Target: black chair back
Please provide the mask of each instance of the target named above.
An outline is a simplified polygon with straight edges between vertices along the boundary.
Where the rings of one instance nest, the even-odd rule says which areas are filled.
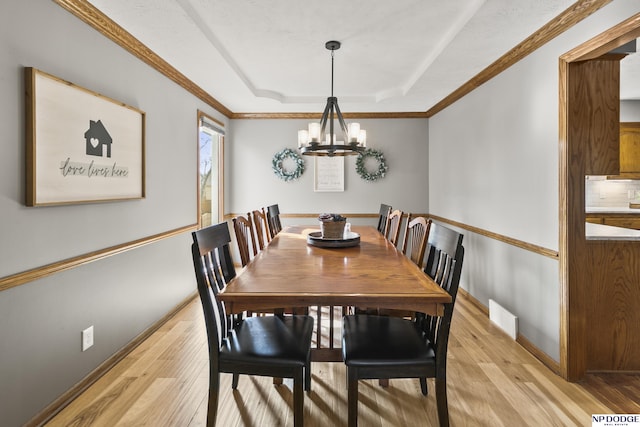
[[[279,204],[275,204],[267,207],[267,217],[269,225],[269,231],[272,239],[278,233],[282,230],[280,218]]]
[[[464,254],[464,248],[462,245],[463,235],[453,230],[432,221],[429,231],[426,252],[426,262],[424,272],[451,294],[454,301],[457,294],[457,289],[459,282]],[[450,264],[455,261],[455,266]]]
[[[446,366],[446,360],[449,332],[456,298],[460,279],[464,255],[464,249],[462,245],[463,235],[442,225],[432,222],[430,227],[426,253],[426,265],[424,271],[428,275],[445,290],[451,295],[452,302],[445,305],[445,313],[442,317],[432,316],[417,317],[417,321],[422,323],[422,328],[426,336],[434,345],[436,352],[436,359],[440,365]]]
[[[392,210],[392,208],[390,205],[382,204],[381,203],[380,207],[377,228],[377,230],[384,235],[385,235],[385,231],[386,227],[387,219]]]
[[[192,254],[198,289],[205,316],[205,320],[208,337],[210,356],[213,360],[217,360],[220,347],[226,338],[231,325],[223,304],[215,296],[223,290],[227,283],[236,276],[235,268],[230,253],[229,246],[231,239],[227,223],[221,223],[193,232]]]

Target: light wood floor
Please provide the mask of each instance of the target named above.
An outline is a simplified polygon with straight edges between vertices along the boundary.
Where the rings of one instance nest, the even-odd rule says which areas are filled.
[[[461,296],[457,303],[450,340],[448,372],[448,393],[451,424],[457,426],[591,426],[591,413],[638,413],[640,376],[631,376],[625,380],[631,387],[606,384],[606,377],[594,377],[583,385],[566,382],[545,367],[520,346],[490,324],[486,316]],[[181,426],[192,427],[205,425],[208,376],[206,333],[199,300],[196,299],[53,419],[47,426]],[[274,386],[270,378],[241,376],[238,390],[231,391],[230,375],[222,374],[218,426],[292,426],[292,394],[287,386]],[[374,381],[363,381],[360,386],[359,416],[360,426],[437,426],[435,395],[421,396],[417,380],[392,380],[389,388],[383,389]],[[345,369],[342,363],[314,363],[312,367],[312,391],[305,394],[305,426],[345,426],[347,419]],[[599,399],[589,391],[599,390]]]

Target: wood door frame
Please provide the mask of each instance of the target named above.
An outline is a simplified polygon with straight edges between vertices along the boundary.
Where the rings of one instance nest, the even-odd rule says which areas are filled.
[[[577,236],[583,230],[579,240],[584,242],[584,185],[574,185],[571,176],[576,173],[575,164],[581,162],[585,153],[578,153],[578,160],[574,157],[576,153],[569,152],[569,147],[576,135],[572,130],[578,128],[580,124],[570,123],[569,109],[572,95],[569,90],[569,69],[572,63],[596,59],[640,36],[640,14],[637,14],[573,49],[560,57],[559,64],[559,242],[560,302],[560,364],[561,376],[570,381],[576,381],[581,379],[587,371],[586,343],[587,339],[587,308],[586,304],[589,292],[572,278],[579,262],[574,252]],[[575,206],[582,202],[582,215],[575,215]]]

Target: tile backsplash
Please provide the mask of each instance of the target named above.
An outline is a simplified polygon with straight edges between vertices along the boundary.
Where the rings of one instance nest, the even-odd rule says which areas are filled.
[[[640,180],[611,180],[599,179],[596,177],[587,177],[585,183],[586,207],[627,207],[630,201],[640,202]]]

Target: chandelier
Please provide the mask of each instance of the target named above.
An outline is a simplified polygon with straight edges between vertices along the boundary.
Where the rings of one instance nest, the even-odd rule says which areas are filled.
[[[366,147],[366,131],[360,128],[360,123],[351,123],[347,126],[338,105],[337,97],[334,97],[333,92],[334,60],[334,51],[340,48],[341,43],[337,41],[328,41],[325,45],[326,49],[331,50],[331,96],[327,98],[327,103],[321,118],[319,122],[313,122],[308,124],[308,130],[302,130],[298,131],[298,147],[303,155],[314,156],[339,156],[356,155],[364,151]],[[344,140],[338,141],[334,132],[334,122],[337,117]],[[327,123],[329,124],[329,132],[325,134]]]

